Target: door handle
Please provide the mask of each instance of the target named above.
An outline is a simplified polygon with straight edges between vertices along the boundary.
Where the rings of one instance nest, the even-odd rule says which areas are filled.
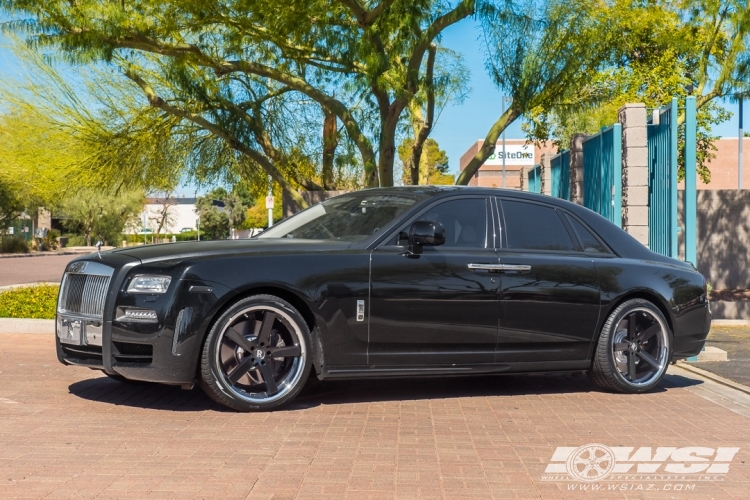
[[[469,269],[478,270],[483,270],[491,272],[503,272],[503,264],[489,264],[471,263],[467,265]]]
[[[528,272],[531,270],[531,266],[527,265],[519,265],[497,264],[489,264],[472,263],[468,264],[468,269],[481,270],[485,270],[491,272]]]
[[[501,272],[528,272],[532,269],[530,265],[512,265],[504,264],[506,265],[502,265],[502,269]]]

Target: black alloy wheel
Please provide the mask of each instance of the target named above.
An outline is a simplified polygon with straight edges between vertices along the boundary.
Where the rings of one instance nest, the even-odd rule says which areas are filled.
[[[277,297],[269,295],[257,295],[240,300],[234,304],[215,322],[208,335],[202,352],[201,367],[202,386],[209,396],[219,403],[239,411],[260,411],[278,408],[295,397],[305,384],[311,369],[311,358],[309,354],[310,332],[306,323],[297,310],[289,303]]]
[[[638,393],[650,390],[657,386],[665,374],[672,354],[672,336],[667,322],[660,310],[652,303],[643,299],[632,299],[623,303],[611,313],[604,325],[594,356],[594,360],[590,375],[593,381],[604,389],[627,393]]]

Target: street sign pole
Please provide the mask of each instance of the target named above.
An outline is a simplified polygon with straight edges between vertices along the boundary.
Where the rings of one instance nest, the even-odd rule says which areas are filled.
[[[273,201],[272,183],[272,179],[270,174],[268,180],[269,180],[268,195],[266,201],[266,207],[268,211],[268,227],[270,228],[273,224],[273,211],[274,205],[273,207],[274,199]],[[270,200],[270,206],[268,205]]]
[[[744,140],[743,119],[743,97],[744,96],[740,95],[739,100],[739,123],[738,146],[738,190],[742,190],[743,186],[743,144]]]

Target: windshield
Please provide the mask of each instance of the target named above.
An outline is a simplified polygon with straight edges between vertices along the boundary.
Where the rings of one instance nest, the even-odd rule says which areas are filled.
[[[364,240],[381,230],[403,214],[419,200],[419,196],[367,193],[354,193],[336,197],[314,206],[280,223],[261,234],[257,238],[284,238],[338,240],[354,242]]]

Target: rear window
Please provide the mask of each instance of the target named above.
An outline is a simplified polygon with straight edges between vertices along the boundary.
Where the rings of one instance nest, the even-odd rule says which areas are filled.
[[[576,251],[575,246],[557,211],[553,208],[542,205],[517,201],[511,201],[503,200],[501,203],[505,225],[504,227],[508,248],[515,249],[561,251]]]
[[[581,223],[576,219],[566,214],[566,216],[582,244],[584,251],[592,253],[609,253],[606,247]]]

